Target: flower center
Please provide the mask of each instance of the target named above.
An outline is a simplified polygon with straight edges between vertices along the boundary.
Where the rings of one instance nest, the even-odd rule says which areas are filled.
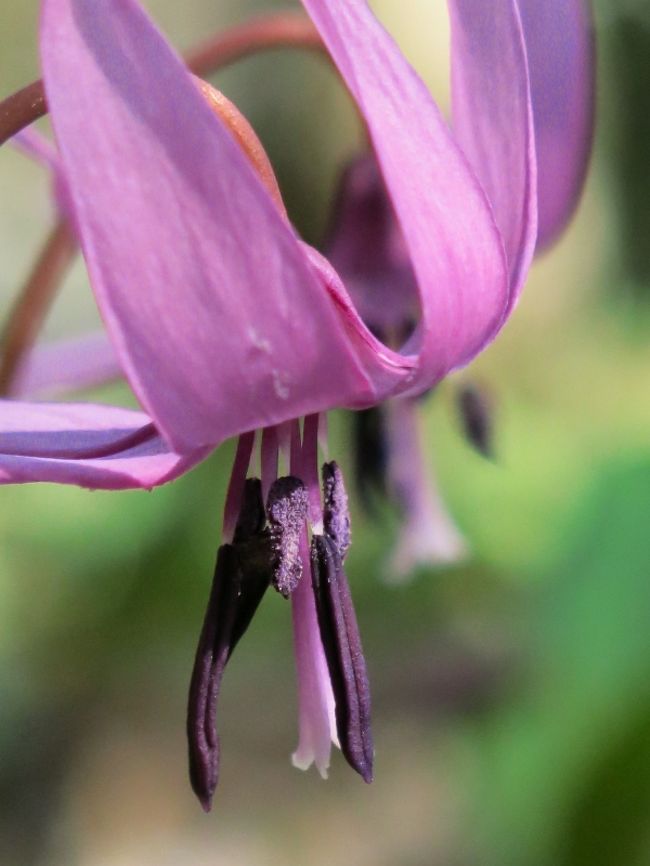
[[[302,721],[317,727],[312,717],[319,698],[323,707],[334,692],[336,737],[348,762],[369,782],[372,778],[372,746],[368,681],[357,625],[343,562],[350,545],[350,518],[342,473],[335,462],[326,462],[322,468],[322,491],[318,475],[318,415],[304,419],[302,434],[298,420],[262,432],[260,452],[261,479],[247,477],[255,443],[255,433],[240,436],[225,504],[222,545],[219,549],[214,579],[191,680],[188,719],[191,783],[205,809],[209,810],[218,779],[219,743],[215,724],[218,695],[226,663],[250,622],[269,585],[294,603],[294,626]],[[321,657],[327,671],[326,694],[314,695],[315,672]],[[277,477],[281,460],[290,474]],[[327,749],[332,735],[326,723]]]

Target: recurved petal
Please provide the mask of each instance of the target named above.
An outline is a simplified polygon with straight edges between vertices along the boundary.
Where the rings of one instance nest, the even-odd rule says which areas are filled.
[[[454,133],[488,195],[505,246],[510,278],[509,308],[514,304],[527,273],[535,249],[537,222],[537,202],[535,145],[531,99],[524,41],[516,0],[448,0],[452,31],[452,96]],[[545,5],[535,0],[537,6]]]
[[[76,485],[93,489],[151,488],[172,480],[187,471],[206,456],[206,448],[187,455],[180,455],[170,450],[147,416],[139,412],[98,404],[36,404],[13,401],[0,401],[0,484],[45,481]]]
[[[412,386],[421,390],[431,385],[453,367],[471,358],[490,338],[501,323],[508,298],[508,282],[501,240],[485,196],[427,89],[363,0],[303,0],[303,4],[313,19],[364,116],[390,194],[394,204],[419,285],[423,320],[412,346],[420,358]]]
[[[350,408],[363,408],[377,404],[401,387],[401,383],[413,382],[418,372],[418,357],[405,349],[401,352],[394,350],[375,335],[361,315],[362,306],[356,306],[350,292],[328,260],[309,245],[302,243],[303,250],[321,284],[336,302],[338,315],[345,324],[350,338],[354,343],[358,357],[362,362],[371,382],[371,387],[364,393],[359,391],[355,397],[339,403]],[[331,358],[327,358],[325,363],[331,363]]]
[[[174,449],[186,452],[232,435],[353,401],[370,387],[334,304],[287,225],[222,122],[214,115],[183,65],[134,0],[98,4],[95,0],[44,0],[40,51],[51,115],[91,281],[106,324],[128,378],[145,409]],[[323,360],[336,358],[337,376],[323,375]]]
[[[410,262],[405,252],[392,205],[374,155],[365,151],[353,159],[342,174],[331,218],[331,230],[325,246],[325,254],[342,279],[357,310],[364,322],[374,333],[393,346],[400,346],[409,334],[418,317],[418,287]]]
[[[559,236],[572,215],[582,190],[591,151],[594,130],[595,56],[591,7],[589,0],[518,0],[526,45],[531,84],[536,140],[539,186],[539,217],[538,248],[547,246]]]

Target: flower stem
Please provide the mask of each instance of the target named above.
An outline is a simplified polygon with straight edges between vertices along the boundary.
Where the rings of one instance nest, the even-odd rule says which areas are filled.
[[[190,70],[199,77],[203,77],[238,60],[260,51],[286,47],[314,50],[326,54],[326,50],[318,32],[310,20],[301,13],[291,12],[282,12],[257,16],[241,24],[228,29],[188,52],[185,59]]]
[[[0,145],[24,128],[46,114],[48,110],[46,102],[43,84],[42,80],[37,80],[8,97],[0,103]]]
[[[9,316],[4,330],[0,336],[0,395],[5,395],[9,392],[16,373],[21,361],[33,344],[65,273],[73,260],[77,247],[75,239],[67,221],[61,219],[51,231]]]

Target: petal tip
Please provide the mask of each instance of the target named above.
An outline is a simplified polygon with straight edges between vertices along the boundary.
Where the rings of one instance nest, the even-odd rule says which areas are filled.
[[[323,780],[327,780],[329,776],[329,768],[330,764],[329,759],[318,759],[313,752],[307,750],[303,750],[299,747],[291,756],[291,762],[294,767],[304,772],[310,769],[313,764]]]

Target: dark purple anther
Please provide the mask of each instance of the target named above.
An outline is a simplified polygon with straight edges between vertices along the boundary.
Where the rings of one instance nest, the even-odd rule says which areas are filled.
[[[494,458],[492,407],[489,395],[475,384],[464,384],[457,393],[457,402],[464,434],[469,442],[482,455],[487,458]]]
[[[236,613],[234,602],[235,595],[230,588],[238,566],[234,548],[228,544],[219,549],[212,590],[197,651],[191,680],[188,707],[187,729],[189,748],[189,768],[192,787],[206,813],[210,810],[214,791],[218,781],[220,745],[215,723],[217,698],[226,662],[230,654],[233,624]]]
[[[341,470],[337,463],[333,461],[323,464],[322,471],[323,493],[323,513],[325,533],[336,543],[341,560],[344,560],[350,546],[351,540],[350,519],[348,499]]]
[[[372,781],[374,752],[370,722],[371,707],[368,677],[355,614],[347,580],[336,543],[326,535],[313,535],[311,547],[311,560],[312,578],[322,643],[324,648],[336,703],[336,725],[342,751],[348,762],[368,783]]]
[[[272,565],[272,584],[284,597],[288,597],[295,589],[302,575],[302,562],[300,552],[300,540],[304,530],[308,507],[308,498],[306,488],[298,478],[291,476],[286,476],[275,481],[271,487],[267,501],[268,530],[273,560]]]
[[[268,536],[264,528],[264,513],[261,496],[261,485],[256,478],[246,482],[241,511],[233,544],[226,544],[219,549],[211,592],[197,651],[191,680],[188,706],[187,727],[191,784],[205,811],[210,810],[219,772],[219,738],[216,731],[216,715],[218,695],[226,664],[236,645],[248,626],[270,582],[270,552]]]
[[[266,521],[266,517],[262,494],[262,486],[259,478],[248,478],[245,482],[240,511],[235,529],[234,538],[234,544],[245,542],[263,531]]]

